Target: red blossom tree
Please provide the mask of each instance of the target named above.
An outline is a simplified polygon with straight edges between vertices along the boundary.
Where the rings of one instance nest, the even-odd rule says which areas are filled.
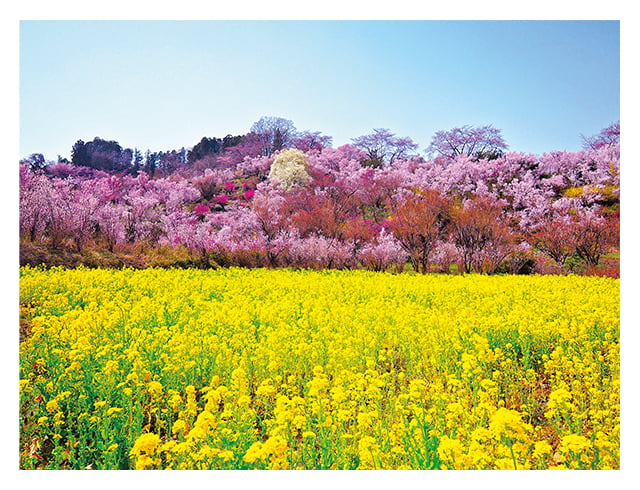
[[[390,205],[391,215],[387,221],[387,228],[391,231],[402,247],[406,251],[415,270],[420,273],[427,273],[429,269],[429,260],[439,240],[444,238],[450,218],[450,203],[448,199],[436,190],[424,190],[417,193],[403,193]]]
[[[597,266],[603,254],[607,252],[608,248],[613,245],[619,248],[619,220],[616,216],[607,218],[592,210],[579,214],[575,219],[573,225],[573,231],[575,235],[576,254],[590,266]]]
[[[502,213],[504,205],[489,196],[477,195],[465,202],[462,206],[455,208],[452,214],[451,233],[451,238],[462,254],[462,266],[465,272],[493,273],[508,256],[514,243],[514,237]]]
[[[561,212],[545,219],[542,225],[536,231],[531,234],[530,240],[538,250],[555,260],[557,264],[563,267],[567,265],[569,258],[576,257],[580,259],[588,266],[594,267],[598,265],[602,256],[611,248],[615,249],[619,248],[619,217],[618,213],[608,216],[602,215],[595,209],[581,209]]]
[[[559,266],[564,267],[566,260],[575,253],[576,246],[572,226],[572,219],[568,216],[554,216],[544,218],[540,227],[530,234],[530,242],[540,251],[554,260]]]

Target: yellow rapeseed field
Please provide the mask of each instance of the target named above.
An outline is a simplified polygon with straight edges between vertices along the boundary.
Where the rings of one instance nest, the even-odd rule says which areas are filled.
[[[159,270],[41,269],[21,268],[20,425],[21,468],[146,469],[619,469],[619,279],[567,276],[412,275],[367,272],[222,269],[218,270]]]

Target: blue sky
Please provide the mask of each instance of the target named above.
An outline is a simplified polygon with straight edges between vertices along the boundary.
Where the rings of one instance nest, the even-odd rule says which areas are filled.
[[[69,157],[73,142],[99,137],[118,141],[124,147],[161,151],[193,146],[204,136],[243,134],[263,115],[290,118],[298,129],[320,131],[333,137],[335,147],[380,126],[413,139],[424,151],[435,131],[462,125],[492,124],[501,129],[511,150],[536,153],[581,149],[581,134],[590,135],[620,118],[620,34],[618,21],[104,21],[21,21],[20,30],[20,156],[43,152],[46,158]]]

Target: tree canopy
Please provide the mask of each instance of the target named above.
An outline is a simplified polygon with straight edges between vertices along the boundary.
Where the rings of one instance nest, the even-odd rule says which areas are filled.
[[[362,163],[366,166],[377,167],[382,167],[386,165],[391,165],[395,160],[410,157],[419,146],[407,137],[402,138],[398,137],[388,129],[382,128],[376,128],[372,133],[352,139],[355,147],[362,150],[366,153],[367,157]]]
[[[465,126],[453,128],[447,131],[436,131],[426,152],[432,157],[444,157],[448,159],[453,159],[460,155],[468,155],[478,159],[488,158],[489,159],[494,159],[501,156],[508,147],[504,140],[500,130],[490,125],[475,127],[476,126],[465,125]]]

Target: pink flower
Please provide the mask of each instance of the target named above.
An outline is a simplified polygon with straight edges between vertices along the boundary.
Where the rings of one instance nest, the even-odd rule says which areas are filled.
[[[244,199],[248,200],[252,198],[254,195],[256,190],[250,189],[244,192]]]
[[[209,207],[205,204],[201,203],[194,207],[193,212],[198,215],[202,215],[201,216],[206,214],[210,211]]]
[[[229,200],[229,196],[225,194],[220,194],[222,195],[215,196],[213,200],[216,204],[227,204]]]

